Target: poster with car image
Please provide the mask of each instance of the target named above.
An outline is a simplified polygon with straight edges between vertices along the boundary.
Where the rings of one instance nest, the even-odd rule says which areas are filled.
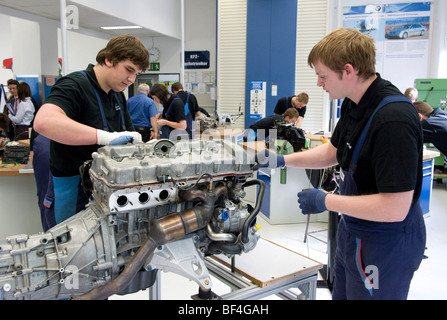
[[[373,37],[376,41],[376,70],[386,79],[391,81],[403,92],[406,88],[414,86],[414,79],[428,77],[428,70],[430,42],[430,30],[431,2],[413,2],[407,3],[381,4],[343,7],[343,27],[356,28],[363,33]]]

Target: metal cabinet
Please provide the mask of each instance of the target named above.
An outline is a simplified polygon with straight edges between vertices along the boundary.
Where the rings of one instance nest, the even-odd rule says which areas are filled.
[[[423,175],[422,188],[420,198],[420,204],[424,215],[428,214],[430,210],[431,197],[433,181],[433,177],[434,159],[428,159],[430,160],[425,160],[423,163]]]

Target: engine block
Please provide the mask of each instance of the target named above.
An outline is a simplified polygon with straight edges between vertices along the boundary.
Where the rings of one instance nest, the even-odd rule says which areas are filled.
[[[0,241],[0,299],[103,299],[114,294],[126,294],[153,286],[158,270],[178,273],[196,282],[202,292],[210,292],[212,284],[203,259],[206,255],[223,254],[230,256],[247,252],[255,248],[259,236],[255,226],[264,191],[263,182],[253,178],[254,162],[242,147],[226,140],[191,140],[175,142],[165,139],[132,145],[103,147],[93,154],[91,163],[86,164],[90,178],[83,181],[83,185],[91,192],[91,199],[86,209],[45,232],[34,235],[15,235]],[[244,201],[245,188],[257,185],[257,196],[254,207]]]

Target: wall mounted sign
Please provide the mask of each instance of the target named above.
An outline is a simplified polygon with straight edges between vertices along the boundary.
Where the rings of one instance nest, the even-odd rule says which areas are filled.
[[[266,113],[266,99],[267,85],[266,81],[250,81],[250,119],[254,119],[259,120],[265,117]]]
[[[205,69],[209,68],[210,55],[210,51],[185,51],[185,69]]]

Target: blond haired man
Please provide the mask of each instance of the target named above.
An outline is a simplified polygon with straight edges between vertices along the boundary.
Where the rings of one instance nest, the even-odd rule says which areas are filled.
[[[328,210],[343,214],[338,227],[333,299],[406,299],[413,274],[422,261],[425,245],[425,227],[419,202],[422,180],[422,133],[417,112],[410,102],[393,84],[383,79],[375,70],[375,45],[373,39],[354,29],[340,28],[330,33],[315,45],[308,56],[308,63],[317,73],[317,85],[323,88],[332,99],[344,99],[341,109],[341,116],[329,142],[307,151],[284,156],[258,153],[257,158],[262,167],[274,162],[278,165],[309,168],[322,168],[341,165],[340,194],[328,194],[316,189],[306,190],[298,193],[298,201],[303,214],[319,213]]]

